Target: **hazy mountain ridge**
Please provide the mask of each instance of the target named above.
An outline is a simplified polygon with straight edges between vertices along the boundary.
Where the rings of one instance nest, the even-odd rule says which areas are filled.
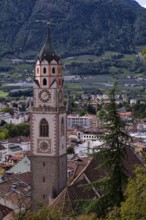
[[[119,52],[129,52],[133,51],[136,45],[141,45],[146,44],[146,10],[141,7],[133,0],[86,0],[24,0],[26,1],[19,0],[15,1],[7,0],[1,0],[0,5],[1,10],[0,17],[0,25],[1,29],[0,36],[0,56],[17,57],[25,56],[31,58],[37,54],[45,40],[47,33],[47,29],[44,22],[50,18],[52,23],[52,34],[54,47],[58,53],[65,57],[80,54],[98,54],[103,50],[113,50]]]

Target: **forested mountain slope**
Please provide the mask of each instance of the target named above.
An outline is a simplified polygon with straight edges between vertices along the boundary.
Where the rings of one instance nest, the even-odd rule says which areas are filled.
[[[79,54],[81,55],[86,54],[99,54],[103,50],[112,50],[114,51],[128,53],[134,50],[136,45],[146,45],[146,9],[142,8],[138,3],[133,0],[56,0],[24,0],[26,1],[18,0],[13,1],[11,0],[0,0],[0,56],[3,57],[20,57],[33,58],[41,48],[45,40],[47,32],[46,24],[46,20],[51,19],[52,25],[52,31],[53,43],[58,53],[63,57],[71,56]]]

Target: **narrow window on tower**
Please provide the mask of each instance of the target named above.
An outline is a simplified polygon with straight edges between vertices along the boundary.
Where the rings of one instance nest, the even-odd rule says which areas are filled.
[[[45,77],[43,80],[43,85],[46,86],[47,84],[47,79]]]
[[[43,166],[45,166],[45,162],[43,162]]]
[[[61,73],[61,65],[59,68],[59,73]]]
[[[49,135],[49,127],[48,123],[46,119],[42,119],[40,122],[40,136],[43,137],[48,137]]]
[[[39,74],[39,68],[37,68],[37,74]]]
[[[62,116],[61,123],[61,136],[64,136],[64,118]]]
[[[45,177],[43,177],[43,182],[45,182]]]
[[[55,73],[55,68],[53,67],[52,69],[52,73],[56,74]]]
[[[62,79],[60,77],[59,81],[59,85],[63,84],[62,83]]]
[[[44,66],[43,71],[43,73],[46,74],[46,68]]]

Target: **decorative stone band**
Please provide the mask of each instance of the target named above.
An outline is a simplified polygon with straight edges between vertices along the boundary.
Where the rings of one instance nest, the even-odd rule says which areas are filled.
[[[32,109],[33,113],[37,112],[41,112],[42,114],[42,111],[45,111],[45,113],[50,112],[65,112],[66,111],[66,107],[65,106],[59,107],[53,107],[47,106],[43,105],[45,106],[33,107]]]

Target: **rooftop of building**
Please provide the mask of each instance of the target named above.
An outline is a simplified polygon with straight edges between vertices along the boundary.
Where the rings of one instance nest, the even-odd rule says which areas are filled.
[[[26,142],[30,142],[30,137],[20,136],[18,137],[10,138],[8,139],[8,143],[19,143]]]
[[[30,173],[26,172],[28,173],[18,174],[5,174],[3,177],[3,181],[4,182],[0,183],[0,197],[4,200],[6,205],[9,204],[9,208],[16,210],[23,207],[23,208],[30,207]]]
[[[5,206],[0,204],[0,218],[1,220],[6,216],[13,211],[13,210]],[[2,218],[1,219],[1,217],[2,217]]]
[[[68,117],[66,118],[78,118],[89,119],[93,119],[97,116],[93,115],[89,115],[81,116],[77,114],[70,114],[66,116]]]
[[[99,197],[104,193],[98,187],[94,188],[94,187],[89,188],[85,188],[85,185],[92,183],[98,179],[99,179],[106,176],[108,172],[104,170],[100,165],[100,164],[99,160],[92,159],[84,168],[81,172],[77,173],[77,174],[76,178],[74,178],[70,185],[65,188],[54,201],[53,200],[52,206],[56,208],[59,208],[62,213],[63,217],[70,213],[72,213],[76,211],[79,213],[81,211],[81,207],[76,205],[76,201],[82,200],[83,201],[91,200]],[[139,158],[135,154],[132,149],[128,149],[124,160],[123,163],[125,167],[127,175],[130,177],[134,177],[133,166],[136,165],[143,165]],[[96,168],[99,167],[99,169]]]
[[[104,132],[104,130],[100,128],[90,128],[92,127],[88,128],[82,129],[79,130],[85,134],[103,134]]]

